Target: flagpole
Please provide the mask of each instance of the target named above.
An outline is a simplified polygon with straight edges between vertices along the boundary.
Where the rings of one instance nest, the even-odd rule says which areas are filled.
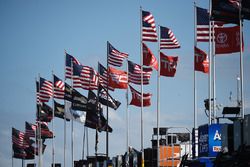
[[[142,17],[142,7],[140,7],[140,39],[141,37],[140,42],[140,52],[141,58],[140,56],[141,62],[140,60],[141,66],[141,145],[142,161],[142,167],[144,167],[144,152],[143,147],[144,149],[143,143],[144,145],[143,134],[144,136],[143,131],[143,72],[142,74],[143,68],[143,53],[142,38],[142,19],[141,21]]]
[[[195,153],[194,157],[196,158],[198,155],[198,137],[197,116],[197,99],[196,82],[196,76],[195,65],[194,67],[194,82],[193,80],[194,84],[194,131],[195,139],[194,143],[195,149]],[[197,7],[196,8],[196,3],[194,0],[194,20],[195,24],[194,33],[194,46],[197,46],[197,18],[196,14],[197,12],[196,13]],[[195,56],[194,57],[194,63],[195,61]],[[195,51],[194,54],[195,55]]]
[[[129,152],[129,117],[128,104],[129,106],[128,101],[128,88],[127,86],[126,95],[126,100],[127,104],[126,105],[126,150],[128,154]],[[126,66],[127,72],[127,79],[128,77],[128,58],[127,61],[127,68]]]
[[[74,167],[74,123],[72,118],[71,123],[71,151],[72,161],[71,164],[72,162],[72,167]],[[73,63],[71,58],[71,66],[72,70],[71,79],[71,87],[73,87]],[[70,111],[72,114],[72,104],[71,102]]]
[[[89,155],[89,148],[88,135],[88,127],[86,127],[86,135],[87,149],[87,158]]]
[[[13,155],[14,157],[13,144],[13,138],[12,141],[12,153],[11,151],[12,155],[12,167],[14,167],[14,160]],[[13,128],[13,127],[12,126],[12,128]],[[13,131],[13,130],[12,129],[12,131]]]
[[[42,149],[41,144],[42,146],[41,133],[41,126],[40,115],[40,111],[41,107],[42,106],[38,105],[38,112],[39,116],[38,114],[39,122],[38,120],[39,132],[39,142],[38,140],[39,144],[39,148],[38,146],[39,150],[39,167],[42,167],[43,166],[42,159]],[[39,100],[39,104],[40,102],[40,73],[39,76],[39,80],[38,84],[39,82],[38,86]]]
[[[216,64],[215,45],[215,38],[214,36],[216,35],[213,35],[212,42],[212,53],[213,63],[212,61],[213,65],[213,87],[212,85],[213,89],[213,119],[212,123],[216,123],[216,117],[217,113],[216,112],[216,69],[215,62]],[[212,30],[213,34],[215,33],[214,24],[214,20],[212,23]]]
[[[84,158],[84,152],[85,146],[84,148],[85,144],[85,140],[86,128],[87,127],[83,126],[84,130],[82,131],[84,132],[83,137],[83,143],[82,156],[82,161]]]
[[[64,163],[64,167],[66,167],[66,117],[65,113],[67,112],[65,112],[66,106],[65,100],[66,101],[64,97],[64,161],[63,159]],[[65,60],[64,63],[65,61],[64,66],[64,72],[65,78],[64,76],[64,81],[66,84],[66,50],[64,50],[65,53],[64,58],[65,56]]]
[[[209,0],[209,124],[210,126],[212,122],[211,118],[212,112],[212,103],[211,105],[212,99],[211,101],[212,93],[212,87],[211,89],[212,81],[212,66],[213,68],[212,61],[212,52],[211,37],[211,20],[210,22],[211,14],[211,0]]]
[[[107,121],[106,122],[106,126],[107,130],[106,131],[106,157],[107,161],[106,162],[106,167],[108,163],[107,163],[109,155],[109,136],[108,132],[109,118],[109,109],[107,104],[106,108],[107,111],[106,112]],[[107,79],[109,83],[109,69],[108,71],[109,65],[108,61],[109,51],[109,43],[107,40]],[[107,82],[107,102],[108,104],[108,93],[109,85]]]
[[[245,108],[244,104],[245,106],[244,101],[244,87],[243,82],[244,84],[243,80],[244,82],[243,76],[244,78],[243,71],[244,73],[243,60],[243,54],[242,45],[243,35],[242,37],[243,33],[242,35],[243,27],[243,21],[241,17],[242,1],[243,0],[240,0],[239,13],[240,29],[240,79],[241,85],[240,83],[241,91],[241,115],[242,119],[244,119],[245,109],[243,108]]]
[[[52,69],[52,75],[53,87],[53,92],[52,101],[53,105],[52,106],[52,134],[53,134],[52,138],[53,136],[52,141],[52,167],[55,167],[55,146],[54,135],[55,137],[54,132],[54,124],[55,114],[54,109],[55,111],[54,104],[55,106],[54,98],[54,94],[55,90],[54,89],[55,89],[54,84],[54,74]]]
[[[159,31],[158,40],[158,63],[159,61],[158,65],[157,80],[157,167],[161,166],[160,165],[160,150],[159,146],[160,148],[159,141],[159,133],[160,117],[160,63],[161,65],[160,56],[160,40],[161,38],[160,27],[158,24],[158,33]]]

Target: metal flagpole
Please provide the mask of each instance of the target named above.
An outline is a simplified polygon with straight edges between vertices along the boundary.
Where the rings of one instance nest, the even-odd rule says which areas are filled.
[[[215,37],[214,32],[215,34],[214,24],[214,20],[212,23],[212,31],[213,35],[212,40],[212,53],[213,63],[212,61],[213,65],[213,87],[212,85],[213,89],[213,119],[212,123],[216,123],[216,114],[217,116],[216,111],[216,65],[215,67],[216,60],[215,55],[216,57],[215,52]]]
[[[106,165],[107,167],[107,163],[109,155],[109,135],[108,131],[109,117],[109,109],[107,104],[106,108],[107,111],[106,112],[107,121],[106,122],[106,129],[107,127],[106,134]],[[108,85],[109,79],[109,68],[108,70],[109,66],[108,60],[109,52],[109,44],[107,40],[107,82],[108,80],[107,85],[107,102],[108,104],[108,95],[109,83]]]
[[[126,95],[126,100],[127,104],[126,105],[126,150],[128,154],[129,152],[129,117],[128,104],[129,106],[128,101],[128,88],[127,86]],[[128,58],[127,60],[127,80],[128,78]]]
[[[212,62],[212,52],[211,37],[211,20],[210,22],[211,14],[211,0],[209,0],[209,124],[210,126],[212,122],[211,118],[212,112],[211,108],[212,110],[212,103],[211,105],[212,99],[211,101],[212,93],[212,87],[211,89],[212,81],[212,65],[213,67]]]
[[[52,141],[52,167],[55,167],[55,146],[54,135],[55,137],[54,132],[54,122],[55,116],[54,109],[55,111],[54,104],[55,104],[54,99],[54,94],[55,90],[54,89],[55,89],[54,84],[54,74],[52,70],[52,75],[53,87],[53,93],[52,100],[53,98],[52,102],[53,100],[52,104],[53,102],[52,111],[52,134],[53,134],[52,138],[53,136]]]
[[[71,123],[71,151],[72,161],[71,164],[72,162],[72,167],[74,167],[74,123],[72,118]],[[71,58],[71,67],[72,71],[71,76],[71,87],[73,87],[73,63]],[[72,104],[71,102],[70,111],[72,113],[71,109],[72,110],[71,106],[72,108]]]
[[[196,76],[195,65],[194,67],[194,82],[193,80],[194,84],[194,131],[195,139],[194,143],[195,149],[195,153],[194,157],[197,157],[198,155],[198,137],[197,120],[197,100],[196,83]],[[195,25],[194,32],[194,46],[198,45],[197,44],[197,39],[196,41],[197,37],[196,37],[197,35],[197,31],[196,33],[197,27],[197,13],[196,15],[197,11],[196,13],[197,8],[196,6],[196,2],[194,2],[194,21]],[[195,61],[195,56],[194,57],[194,63]],[[195,55],[195,51],[194,54]]]
[[[141,62],[140,61],[141,65],[141,145],[142,161],[142,167],[144,167],[144,152],[143,147],[144,149],[143,143],[144,145],[143,134],[143,72],[142,74],[143,68],[143,53],[142,38],[142,7],[140,7],[140,39],[141,37],[140,42],[140,52],[141,58],[140,56]]]
[[[88,135],[88,128],[86,126],[86,135],[87,149],[87,158],[89,155],[89,148]]]
[[[241,17],[242,1],[243,0],[240,0],[239,13],[240,29],[240,81],[241,85],[240,83],[241,90],[240,88],[241,92],[241,116],[243,120],[244,118],[245,111],[244,106],[245,108],[244,104],[245,106],[244,101],[244,87],[243,82],[244,84],[243,80],[244,82],[243,76],[244,78],[243,71],[244,73],[243,68],[244,70],[243,65],[243,52],[242,48],[243,32],[242,34],[243,28],[243,21]]]
[[[42,146],[41,148],[42,144],[41,133],[41,128],[40,113],[41,107],[39,104],[38,107],[39,105],[38,109],[39,119],[38,123],[39,129],[38,127],[39,131],[39,141],[38,139],[39,145],[39,167],[42,167],[43,166],[42,159]],[[40,73],[39,75],[38,90],[39,96],[40,98]],[[39,98],[39,102],[40,104],[40,100]]]
[[[65,113],[66,109],[66,105],[65,101],[66,101],[64,97],[64,167],[66,167],[66,117]],[[66,84],[66,74],[65,76],[66,72],[66,49],[65,52],[65,63],[64,72],[65,78],[64,76],[64,81]],[[65,88],[66,90],[66,87]]]
[[[161,62],[160,55],[160,40],[161,38],[160,27],[158,24],[158,33],[159,31],[158,40],[158,63],[159,61],[158,65],[157,80],[157,167],[161,166],[160,165],[160,150],[159,145],[160,147],[159,142],[159,133],[160,117],[160,66]]]
[[[85,137],[86,132],[86,128],[87,127],[83,126],[84,130],[82,131],[84,132],[83,137],[83,143],[82,156],[82,161],[84,158],[84,152],[85,146],[84,148],[85,144],[85,139],[86,135]]]

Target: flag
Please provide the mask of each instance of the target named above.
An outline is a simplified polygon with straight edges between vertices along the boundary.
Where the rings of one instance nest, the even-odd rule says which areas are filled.
[[[231,53],[240,52],[240,27],[238,26],[233,26],[235,27],[231,27],[217,28],[215,30],[215,54],[222,54]],[[243,42],[243,37],[242,40],[242,50],[244,49]]]
[[[143,41],[157,42],[157,35],[155,21],[153,16],[150,12],[146,11],[142,11],[142,41]]]
[[[98,95],[99,101],[102,104],[112,108],[115,110],[117,110],[117,109],[120,105],[121,103],[117,100],[112,97],[103,86],[99,85]]]
[[[53,86],[52,82],[45,79],[41,77],[40,76],[40,80],[39,87],[40,85],[39,89],[40,87],[39,92],[39,96],[40,102],[48,102],[49,100],[53,95]]]
[[[53,118],[53,110],[50,106],[45,103],[41,103],[43,104],[37,104],[37,120],[39,121],[50,122]]]
[[[74,110],[87,111],[87,98],[75,89],[73,88],[69,85],[65,83],[65,100],[69,101],[70,103],[71,101],[71,108]]]
[[[108,42],[107,41],[108,49],[107,47],[108,51],[108,64],[111,65],[121,67],[124,59],[127,58],[128,58],[128,54],[126,53],[121,52],[116,49]]]
[[[136,90],[131,86],[129,86],[132,94],[132,99],[130,103],[130,105],[132,105],[136,106],[141,107],[141,93]],[[146,107],[151,105],[151,98],[152,94],[148,93],[143,93],[143,107]]]
[[[18,130],[14,128],[12,128],[12,143],[14,144],[19,148],[25,148],[29,147],[28,138],[25,134],[25,133]]]
[[[212,20],[213,20],[223,21],[229,23],[234,23],[239,24],[239,16],[240,0],[212,0]],[[245,19],[250,20],[250,1],[248,0],[241,0],[241,15],[242,19]]]
[[[109,85],[114,88],[123,89],[127,89],[128,85],[128,81],[127,72],[120,70],[114,69],[116,68],[109,67],[109,73],[108,71],[109,75]]]
[[[29,148],[19,148],[17,145],[13,144],[12,143],[13,157],[14,158],[21,159],[30,160],[35,158],[34,154],[32,152]]]
[[[160,49],[173,49],[180,48],[180,45],[178,41],[173,33],[169,28],[160,26]]]
[[[196,37],[198,42],[208,42],[209,40],[209,14],[207,9],[199,8],[201,7],[196,7],[196,13],[197,25],[196,29],[197,37]],[[221,22],[216,21],[215,23],[214,21],[214,26],[217,27],[222,27],[223,25],[223,23]],[[211,34],[211,38],[213,38],[213,34],[214,34],[212,31],[214,29],[211,29]]]
[[[65,101],[65,115],[66,119],[69,119],[80,123],[85,124],[86,116],[86,112],[81,111],[77,110],[73,110],[71,107],[71,103],[67,101]]]
[[[64,119],[65,115],[64,110],[64,105],[61,104],[55,101],[54,102],[54,111],[55,117],[57,117],[63,119]],[[69,121],[69,119],[65,119],[68,121]]]
[[[37,144],[34,140],[30,139],[29,141],[30,145],[30,147],[26,149],[26,152],[29,152],[31,154],[38,155],[39,151],[38,142]],[[43,154],[45,150],[47,145],[43,144],[42,145],[42,154]]]
[[[54,90],[54,98],[59,99],[64,99],[64,96],[65,86],[64,82],[55,75],[53,75],[53,79],[54,83],[53,82]]]
[[[158,69],[158,63],[156,58],[149,48],[147,47],[145,43],[141,43],[143,44],[143,65],[149,66],[155,68],[157,71]]]
[[[49,130],[48,125],[48,123],[46,122],[37,122],[39,126],[40,123],[41,129],[41,138],[44,139],[48,139],[53,138],[53,132]]]
[[[37,125],[27,122],[25,122],[25,135],[29,137],[35,137],[36,132],[37,128]]]
[[[98,62],[98,66],[99,78],[100,76],[99,80],[100,84],[104,87],[107,88],[108,81],[108,77],[107,70],[102,64]],[[114,87],[113,89],[109,84],[108,89],[114,91]]]
[[[80,65],[81,63],[74,57],[67,53],[64,54],[66,54],[65,59],[65,79],[71,79],[73,74],[73,69],[72,65],[75,64],[76,64]]]
[[[97,73],[92,67],[80,65],[74,63],[73,66],[73,87],[76,88],[81,88],[87,90],[97,90],[98,88],[98,75]]]
[[[100,106],[98,102],[97,97],[95,93],[93,91],[89,90],[88,95],[88,100],[87,105],[88,111],[98,111],[100,108]]]
[[[135,83],[133,84],[141,85],[141,74],[142,72],[143,81],[143,85],[148,85],[149,83],[150,78],[152,73],[152,68],[143,67],[143,71],[141,71],[141,66],[137,64],[132,62],[133,61],[128,61],[128,82]]]
[[[161,51],[160,56],[160,63],[161,61],[160,70],[160,75],[170,77],[174,77],[176,72],[178,57],[168,56],[164,55]]]
[[[200,71],[204,73],[208,73],[209,71],[209,63],[208,56],[205,52],[200,49],[196,47],[194,47],[195,52],[195,56],[194,61],[195,71]]]

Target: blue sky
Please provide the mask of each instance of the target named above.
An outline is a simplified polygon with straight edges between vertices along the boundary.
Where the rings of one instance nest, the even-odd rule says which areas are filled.
[[[1,24],[0,28],[1,68],[0,73],[1,77],[0,88],[1,92],[0,99],[1,108],[0,125],[0,166],[11,166],[11,126],[24,131],[25,121],[35,122],[35,81],[39,73],[43,78],[52,79],[52,69],[59,78],[64,78],[64,50],[77,58],[82,64],[91,66],[97,69],[97,61],[106,64],[106,41],[110,41],[118,50],[129,53],[129,59],[139,64],[140,60],[140,6],[154,15],[156,23],[171,28],[181,45],[180,49],[163,51],[168,55],[179,55],[179,60],[176,77],[172,78],[161,77],[161,106],[161,126],[183,126],[191,129],[193,125],[193,60],[194,24],[193,1],[189,0],[164,1],[160,0],[156,1],[144,0],[135,1],[131,0],[123,1],[108,0],[108,1],[87,0],[65,1],[54,0],[34,1],[28,0],[24,1],[12,0],[6,1],[0,0],[0,16]],[[233,100],[236,100],[236,77],[239,73],[239,53],[230,55],[221,55],[216,57],[216,85],[218,102],[224,106],[235,105],[235,101],[229,101],[229,92],[233,91]],[[110,110],[110,123],[113,128],[113,132],[110,136],[110,155],[124,154],[125,148],[125,119],[126,103],[124,90],[117,90],[112,95],[123,103],[117,111]],[[152,106],[144,109],[145,134],[144,141],[144,147],[151,147],[152,128],[156,126],[156,71],[154,71],[151,80],[151,84],[144,87],[145,92],[153,93]],[[246,114],[250,114],[250,89],[249,85],[250,77],[250,37],[250,21],[244,21],[244,30],[245,49],[244,58],[244,66]],[[205,124],[207,119],[204,113],[203,101],[208,95],[208,76],[197,72],[197,88],[198,124]],[[130,121],[130,145],[140,150],[140,109],[129,105]],[[56,137],[55,141],[56,149],[56,161],[63,164],[63,121],[56,118],[55,123]],[[83,128],[81,124],[75,122],[75,159],[80,159],[82,151],[82,140]],[[44,166],[48,166],[51,161],[51,141],[48,140],[44,158],[46,161]],[[94,137],[95,131],[89,129],[89,142],[90,155],[94,154]],[[99,152],[105,153],[105,137],[103,132],[100,136]],[[157,43],[147,43],[151,50],[157,55]],[[196,3],[203,8],[208,8],[208,1],[201,0]],[[199,47],[207,51],[208,43],[198,43]],[[70,140],[69,123],[67,129],[67,139]],[[15,167],[22,163],[18,160],[14,160]],[[70,157],[70,146],[68,141],[67,150]],[[87,95],[87,91],[80,90],[82,94]],[[66,161],[69,165],[71,157]]]

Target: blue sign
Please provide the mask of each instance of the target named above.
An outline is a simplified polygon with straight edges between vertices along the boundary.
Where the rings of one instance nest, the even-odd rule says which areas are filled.
[[[218,152],[222,151],[221,150],[222,143],[221,140],[221,124],[213,124],[209,126],[209,156],[212,157],[216,157]]]
[[[208,156],[208,149],[209,151],[208,144],[208,125],[201,125],[203,126],[199,126],[198,131],[198,153],[199,157]]]

